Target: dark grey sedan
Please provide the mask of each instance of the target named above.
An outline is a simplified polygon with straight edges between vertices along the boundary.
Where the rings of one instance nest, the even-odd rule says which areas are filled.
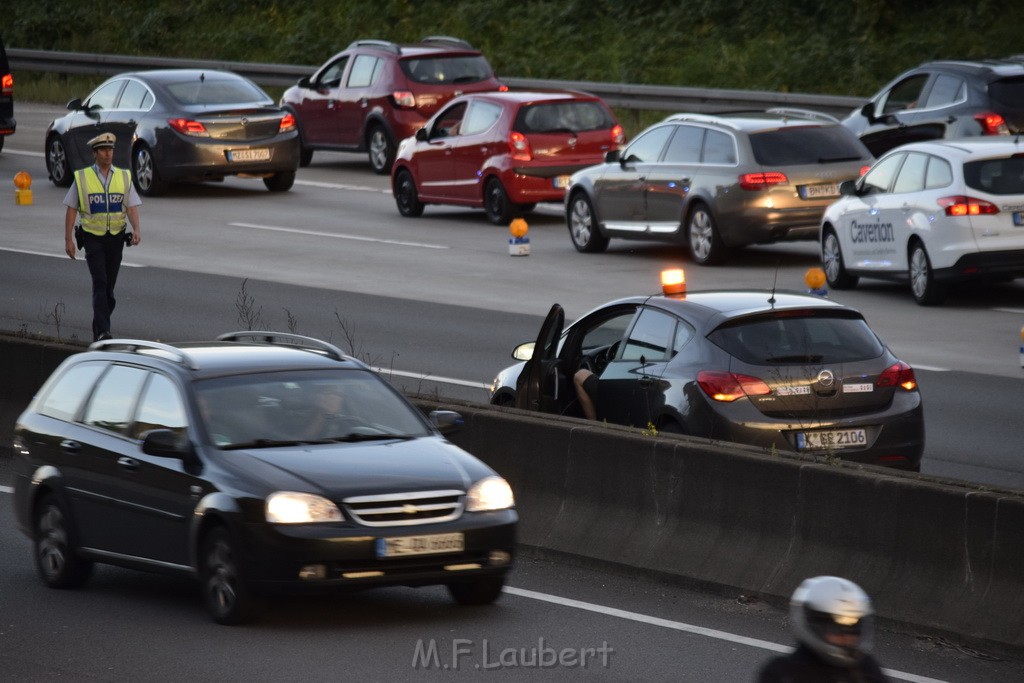
[[[52,183],[63,188],[71,185],[74,171],[94,163],[87,141],[105,131],[117,136],[114,165],[132,170],[134,183],[141,195],[153,196],[163,193],[171,182],[222,181],[226,176],[260,177],[269,191],[287,191],[293,185],[299,162],[299,140],[294,116],[275,105],[271,97],[250,80],[230,72],[193,69],[169,69],[120,74],[105,81],[84,100],[76,98],[68,102],[69,113],[51,122],[45,137],[46,166]]]
[[[555,303],[536,340],[516,347],[512,357],[525,361],[501,371],[492,384],[491,403],[582,417],[573,379],[579,368],[588,370],[598,377],[594,394],[598,420],[646,429],[754,445],[770,450],[834,456],[853,461],[918,471],[925,441],[921,399],[912,367],[895,357],[856,310],[821,297],[791,292],[753,291],[708,291],[677,295],[637,296],[609,302],[591,311],[563,331],[564,311]]]

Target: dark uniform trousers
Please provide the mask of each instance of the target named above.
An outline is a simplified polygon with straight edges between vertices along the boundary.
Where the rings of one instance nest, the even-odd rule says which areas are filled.
[[[124,231],[116,234],[106,233],[99,236],[84,231],[84,245],[86,253],[86,258],[92,281],[93,339],[104,333],[110,334],[111,324],[110,319],[116,303],[114,290],[122,258],[125,241]]]

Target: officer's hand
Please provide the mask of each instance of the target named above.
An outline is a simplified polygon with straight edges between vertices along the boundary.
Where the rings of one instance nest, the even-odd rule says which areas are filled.
[[[76,249],[75,244],[73,239],[66,239],[65,250],[69,257],[74,260],[76,257]]]
[[[137,229],[132,233],[132,237],[131,244],[134,246],[139,244],[141,240],[141,237]]]

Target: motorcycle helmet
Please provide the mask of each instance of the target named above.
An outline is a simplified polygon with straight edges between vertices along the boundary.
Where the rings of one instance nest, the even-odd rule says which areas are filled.
[[[796,639],[830,664],[841,666],[852,666],[871,648],[873,632],[873,608],[869,596],[856,584],[843,578],[831,576],[821,576],[805,579],[792,595],[790,606],[790,617]]]

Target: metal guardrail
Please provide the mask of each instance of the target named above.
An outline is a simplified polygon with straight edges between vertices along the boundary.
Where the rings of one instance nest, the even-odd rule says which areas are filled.
[[[519,89],[560,89],[581,90],[599,96],[611,106],[621,109],[703,113],[783,107],[809,109],[843,117],[864,103],[865,99],[852,97],[812,94],[610,83],[587,81],[550,80],[519,78],[501,78],[509,87]],[[196,68],[229,70],[249,78],[261,86],[289,87],[303,76],[311,75],[319,66],[271,64],[64,52],[9,48],[7,52],[12,70],[17,70],[86,75],[107,76],[126,71],[163,68]]]

